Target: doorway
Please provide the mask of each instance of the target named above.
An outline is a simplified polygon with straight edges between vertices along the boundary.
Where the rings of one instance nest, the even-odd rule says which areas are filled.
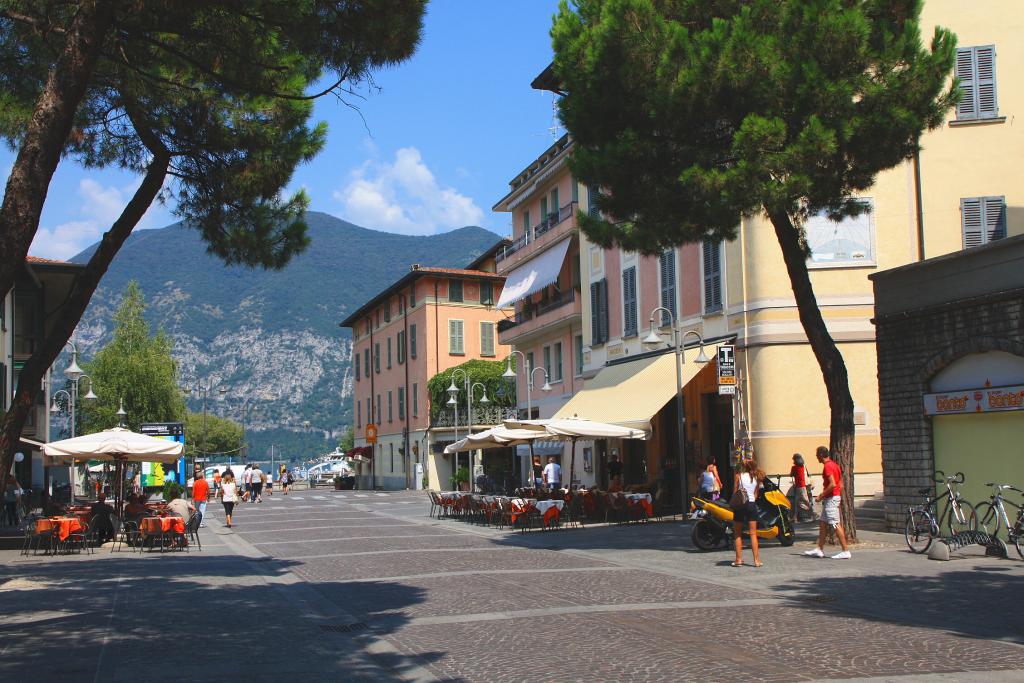
[[[716,393],[709,393],[704,395],[707,430],[706,438],[709,447],[708,456],[714,459],[723,485],[723,496],[727,498],[732,492],[733,476],[731,455],[734,436],[733,431],[733,396],[721,396]]]

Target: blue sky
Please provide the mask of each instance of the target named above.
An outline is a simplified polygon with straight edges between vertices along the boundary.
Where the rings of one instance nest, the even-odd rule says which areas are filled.
[[[329,122],[328,143],[316,159],[296,172],[291,188],[304,187],[311,197],[311,209],[323,211],[365,227],[409,234],[432,234],[475,223],[503,235],[510,232],[509,214],[494,214],[489,208],[508,191],[508,181],[553,142],[552,94],[532,90],[528,84],[551,61],[549,30],[558,0],[434,0],[429,4],[421,47],[409,62],[377,73],[374,78],[382,90],[359,104],[362,117],[330,97],[317,102],[314,119]],[[111,171],[84,170],[65,160],[54,177],[31,254],[44,257],[69,258],[97,240],[117,216],[140,180],[133,175]],[[139,228],[158,228],[173,222],[172,207],[154,205]],[[0,152],[0,171],[5,177],[15,157],[6,149]]]

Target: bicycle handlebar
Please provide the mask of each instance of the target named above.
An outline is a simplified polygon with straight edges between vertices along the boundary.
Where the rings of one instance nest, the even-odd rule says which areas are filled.
[[[958,472],[954,475],[950,476],[946,476],[944,472],[940,470],[936,470],[936,475],[934,479],[937,483],[945,482],[946,483],[956,483],[960,484],[964,483],[965,477],[962,472]]]
[[[996,488],[1000,490],[1007,489],[1015,491],[1024,493],[1019,489],[1011,485],[1007,484],[999,484],[990,482],[985,484],[986,486]]]

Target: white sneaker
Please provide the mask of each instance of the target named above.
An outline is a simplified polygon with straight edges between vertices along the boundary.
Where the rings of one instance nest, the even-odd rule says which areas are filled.
[[[831,559],[841,560],[844,559],[852,559],[852,554],[848,551],[843,551],[831,556]]]
[[[820,548],[814,548],[814,549],[806,551],[803,553],[805,556],[821,558],[825,556],[823,552]]]

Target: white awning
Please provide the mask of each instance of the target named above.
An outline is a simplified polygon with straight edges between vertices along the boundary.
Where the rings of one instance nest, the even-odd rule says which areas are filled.
[[[566,239],[553,247],[515,269],[507,276],[499,299],[496,306],[499,308],[507,306],[521,299],[539,291],[544,287],[556,281],[563,265],[569,244],[570,239]]]

